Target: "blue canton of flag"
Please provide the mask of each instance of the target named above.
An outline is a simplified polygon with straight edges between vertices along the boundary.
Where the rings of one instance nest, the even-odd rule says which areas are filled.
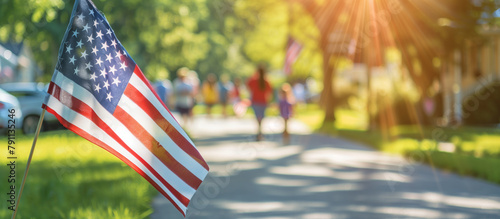
[[[104,108],[113,113],[120,99],[134,70],[135,64],[117,38],[104,16],[97,10],[93,4],[86,1],[79,1],[78,6],[74,8],[73,14],[63,42],[62,50],[59,54],[59,59],[56,69],[70,79],[92,93]]]

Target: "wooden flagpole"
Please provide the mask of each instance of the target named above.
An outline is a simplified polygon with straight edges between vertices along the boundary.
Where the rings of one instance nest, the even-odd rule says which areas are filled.
[[[18,207],[21,197],[25,183],[29,169],[33,154],[35,147],[41,128],[43,121],[44,115],[46,111],[47,110],[43,109],[42,113],[41,113],[37,127],[29,156],[21,185],[17,199],[13,215],[12,214],[12,219],[15,219],[17,212]]]

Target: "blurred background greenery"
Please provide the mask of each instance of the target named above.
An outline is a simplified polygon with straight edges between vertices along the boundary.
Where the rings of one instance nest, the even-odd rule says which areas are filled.
[[[391,93],[388,104],[401,106],[408,102],[422,105],[426,99],[437,99],[431,117],[419,119],[427,123],[436,118],[444,118],[443,124],[462,122],[460,109],[455,107],[482,77],[500,74],[499,67],[495,60],[498,56],[498,1],[490,0],[401,1],[391,0],[378,1],[366,0],[346,1],[324,0],[258,0],[254,1],[236,0],[152,0],[147,3],[136,0],[114,1],[95,0],[95,4],[106,16],[121,42],[151,81],[168,78],[173,80],[178,69],[184,66],[196,71],[203,80],[208,73],[225,74],[246,78],[254,72],[256,63],[265,63],[278,79],[275,84],[285,81],[304,81],[309,77],[321,82],[309,89],[321,91],[321,103],[325,110],[325,122],[335,121],[335,109],[345,103],[365,102],[369,112],[369,127],[376,126],[376,112],[384,110],[376,97],[384,93]],[[0,42],[22,42],[31,49],[37,75],[29,79],[48,83],[55,65],[59,46],[70,17],[73,1],[55,0],[5,0],[0,4]],[[293,66],[291,75],[283,75],[282,70],[287,43],[291,37],[304,47]],[[493,115],[482,119],[496,118],[494,122],[500,123],[497,112]],[[461,97],[456,97],[455,92],[461,92]]]

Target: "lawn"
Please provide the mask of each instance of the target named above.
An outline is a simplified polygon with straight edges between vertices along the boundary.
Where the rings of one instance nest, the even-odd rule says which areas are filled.
[[[37,144],[28,176],[21,200],[16,218],[112,218],[146,218],[153,212],[150,203],[157,192],[149,183],[133,170],[115,157],[104,150],[69,131],[62,130],[41,133]],[[33,136],[24,136],[19,133],[16,137],[16,194],[21,183]],[[12,214],[8,207],[6,192],[9,192],[7,183],[2,183],[2,189],[3,199],[0,210],[0,218],[10,218]],[[0,168],[0,175],[5,181],[8,176],[7,168]],[[3,145],[7,145],[7,140],[3,135],[0,139]],[[4,157],[8,157],[5,152]]]
[[[367,123],[366,114],[352,110],[340,109],[336,111],[337,120],[333,126],[322,126],[322,111],[316,105],[308,105],[302,110],[297,110],[296,118],[302,121],[317,131],[345,138],[368,145],[385,152],[390,153],[400,154],[411,157],[416,154],[422,155],[420,161],[425,162],[436,167],[456,172],[460,174],[473,176],[500,184],[500,170],[496,167],[500,166],[500,129],[496,128],[468,127],[450,128],[430,127],[408,126],[402,126],[393,128],[389,131],[384,132],[379,130],[366,131]],[[441,145],[452,145],[452,147],[445,150]]]

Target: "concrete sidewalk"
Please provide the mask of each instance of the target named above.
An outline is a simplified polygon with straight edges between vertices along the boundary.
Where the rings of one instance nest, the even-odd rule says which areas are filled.
[[[193,198],[189,206],[187,218],[228,219],[251,218],[267,218],[271,219],[302,218],[320,219],[337,218],[483,218],[500,218],[500,186],[479,180],[445,172],[395,156],[386,155],[359,144],[337,138],[313,134],[299,122],[291,121],[292,142],[284,146],[281,142],[282,121],[278,118],[267,118],[264,122],[265,141],[254,142],[256,125],[252,118],[237,119],[207,118],[199,115],[187,128],[201,153],[210,165],[210,173]],[[153,201],[154,212],[149,218],[156,219],[179,219],[184,217],[160,194]],[[418,159],[420,155],[416,154],[414,159]]]

